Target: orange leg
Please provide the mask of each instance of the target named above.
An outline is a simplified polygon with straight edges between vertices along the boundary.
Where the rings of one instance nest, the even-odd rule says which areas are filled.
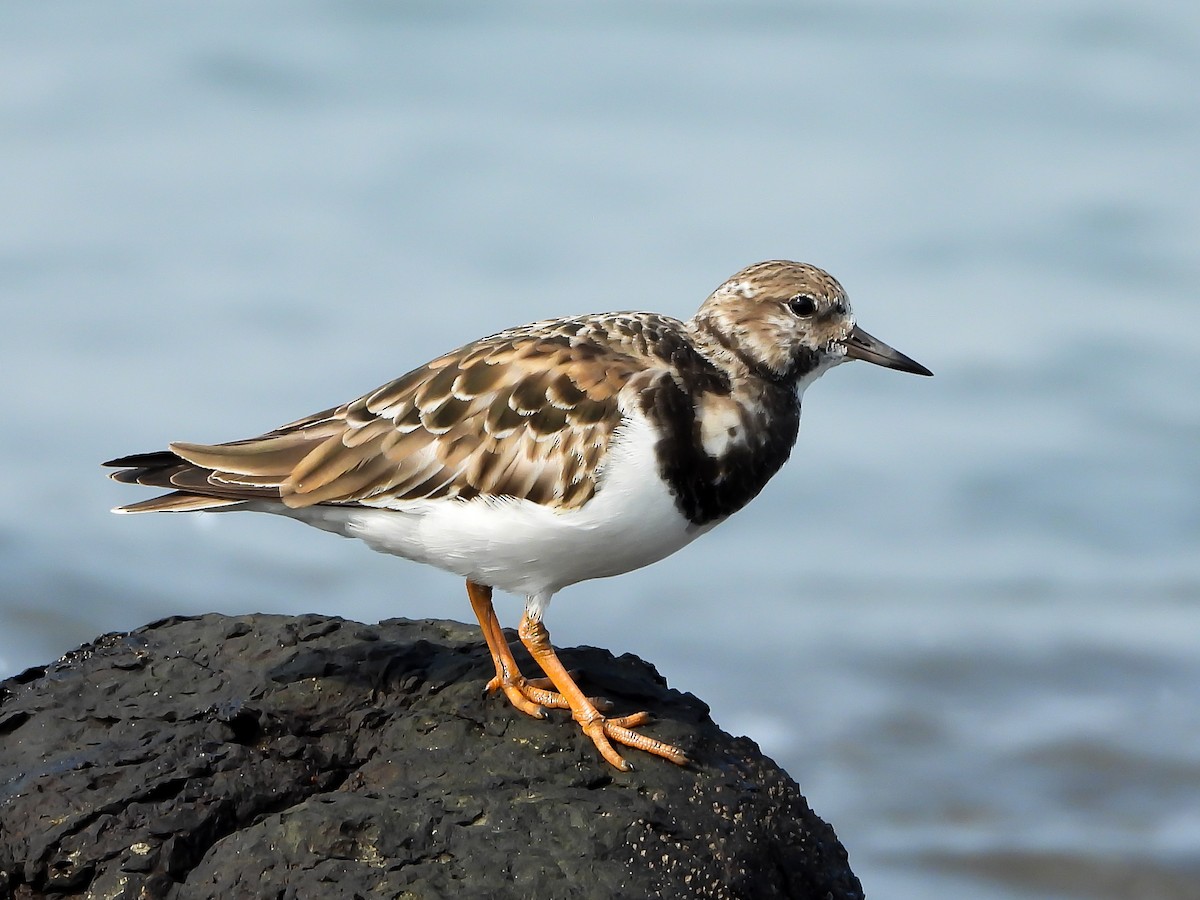
[[[544,707],[567,709],[569,705],[562,695],[546,689],[539,680],[529,680],[522,675],[513,656],[492,605],[492,588],[467,580],[467,590],[470,600],[496,668],[496,676],[487,683],[486,690],[502,689],[509,700],[517,709],[535,718],[545,718]]]
[[[687,758],[680,749],[630,730],[649,721],[649,713],[641,712],[622,717],[605,718],[593,702],[586,697],[558,658],[551,645],[548,632],[540,621],[535,621],[526,613],[521,622],[518,633],[522,642],[556,688],[571,710],[573,717],[592,740],[603,757],[618,770],[627,771],[633,767],[614,749],[612,742],[639,749],[664,758],[680,765],[686,764]]]

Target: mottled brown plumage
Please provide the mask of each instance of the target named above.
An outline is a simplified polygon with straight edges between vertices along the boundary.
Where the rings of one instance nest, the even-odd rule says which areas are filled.
[[[126,507],[129,512],[178,503],[196,509],[198,492],[219,500],[278,498],[292,509],[322,503],[357,503],[382,507],[419,500],[472,498],[481,494],[512,497],[563,509],[578,508],[595,493],[601,464],[613,432],[621,420],[616,397],[626,382],[656,358],[641,356],[658,335],[682,329],[682,323],[663,317],[632,313],[535,323],[485,338],[447,354],[347,404],[280,427],[259,438],[217,445],[176,442],[170,445],[175,457],[153,457],[161,466],[146,465],[151,458],[128,457],[111,463],[135,467],[115,475],[118,480],[180,489],[181,493],[165,503],[160,499]]]

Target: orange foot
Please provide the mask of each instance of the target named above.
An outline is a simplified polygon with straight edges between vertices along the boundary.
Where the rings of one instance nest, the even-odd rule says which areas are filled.
[[[521,674],[505,638],[491,602],[492,588],[467,581],[468,594],[496,667],[496,676],[488,682],[487,690],[502,689],[515,708],[535,718],[545,718],[545,708],[570,709],[574,718],[605,759],[618,770],[627,771],[633,768],[614,748],[613,743],[631,747],[662,757],[680,765],[686,764],[688,758],[680,749],[631,730],[650,721],[651,715],[644,711],[621,717],[606,718],[601,712],[612,708],[607,699],[586,697],[575,682],[573,675],[564,667],[552,648],[548,632],[541,623],[524,615],[518,633],[522,642],[548,677],[528,680]]]
[[[547,678],[528,679],[523,676],[512,654],[491,602],[492,588],[467,581],[468,594],[493,660],[497,673],[485,686],[486,691],[502,690],[515,708],[532,717],[542,719],[546,717],[545,708],[570,709],[568,700],[553,690],[554,684]],[[613,705],[604,698],[588,698],[598,709],[609,710]]]

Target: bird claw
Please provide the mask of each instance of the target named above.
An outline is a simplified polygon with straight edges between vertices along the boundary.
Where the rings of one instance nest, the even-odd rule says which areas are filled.
[[[620,717],[612,717],[605,720],[609,725],[611,725],[627,729],[641,726],[653,722],[654,718],[651,713],[644,711],[635,713]]]
[[[552,682],[547,678],[527,678],[519,675],[509,680],[507,685],[497,674],[485,686],[485,692],[503,691],[516,708],[536,718],[545,718],[544,708],[561,709],[570,709],[570,704],[562,694],[552,690]],[[600,711],[610,711],[613,707],[612,702],[602,697],[588,697],[587,699]],[[528,707],[532,707],[537,711],[531,711]]]
[[[581,723],[582,729],[593,742],[605,760],[620,771],[627,772],[632,770],[633,766],[619,754],[613,746],[613,742],[655,755],[679,765],[687,765],[688,759],[683,751],[674,746],[631,730],[631,726],[643,725],[651,719],[650,713],[639,712],[626,716],[608,719],[598,715],[588,723]]]

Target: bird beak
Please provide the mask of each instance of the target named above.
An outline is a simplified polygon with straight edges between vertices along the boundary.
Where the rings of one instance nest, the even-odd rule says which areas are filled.
[[[905,372],[927,376],[934,374],[930,370],[869,334],[856,325],[846,340],[847,358],[857,359]]]

